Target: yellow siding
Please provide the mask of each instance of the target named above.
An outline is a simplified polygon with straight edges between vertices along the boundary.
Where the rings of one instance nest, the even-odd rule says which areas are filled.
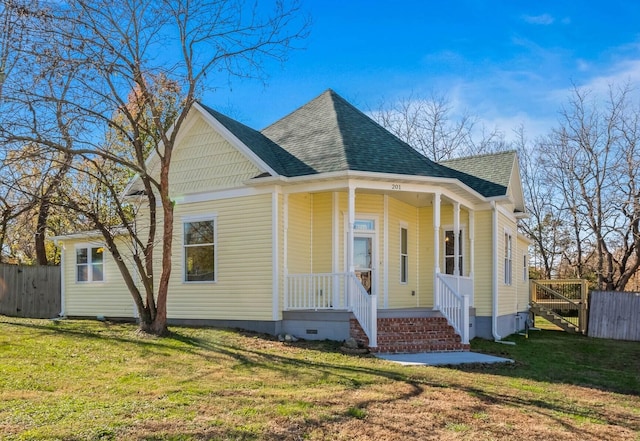
[[[528,268],[528,264],[529,260],[528,255],[528,242],[523,237],[519,236],[517,242],[517,262],[514,266],[514,282],[517,282],[517,293],[518,311],[522,311],[525,310],[529,302],[529,291]]]
[[[492,312],[492,261],[493,257],[492,244],[492,210],[475,212],[475,236],[474,245],[475,249],[474,270],[474,295],[477,316],[490,316]]]
[[[390,197],[388,204],[388,232],[389,236],[388,249],[389,260],[388,265],[389,308],[417,307],[418,297],[418,249],[419,245],[418,238],[417,209],[407,204]],[[401,283],[401,260],[400,256],[401,248],[401,238],[400,231],[402,227],[407,227],[408,263],[408,283]],[[425,238],[420,238],[422,243]]]
[[[262,195],[200,203],[177,205],[175,212],[174,245],[172,264],[172,276],[169,289],[168,314],[169,318],[248,320],[272,320],[272,276],[273,272],[272,255],[272,194]],[[216,251],[217,267],[216,282],[183,283],[183,251],[182,224],[184,219],[190,216],[205,216],[215,214],[217,221],[217,238]]]
[[[432,207],[423,207],[418,210],[419,222],[419,231],[420,245],[418,250],[419,268],[419,290],[417,294],[419,307],[433,307],[434,265],[434,254],[433,239],[434,235],[433,222],[433,211]]]
[[[518,272],[519,268],[517,256],[517,230],[515,222],[499,212],[498,217],[498,308],[498,316],[516,313],[517,300],[517,286]],[[505,284],[505,233],[510,232],[512,239],[512,281],[511,285]]]
[[[65,314],[69,316],[81,316],[134,317],[134,302],[110,253],[105,248],[104,257],[104,282],[76,282],[76,247],[97,246],[104,246],[104,242],[98,238],[90,240],[65,240],[63,244],[64,248],[64,264],[62,270],[65,283],[64,290],[64,304]],[[124,253],[128,249],[123,240],[118,240],[119,249]]]
[[[332,221],[332,209],[333,199],[331,193],[312,194],[313,214],[313,221],[312,232],[313,248],[312,271],[315,273],[330,273],[333,271],[332,264],[332,244],[333,240]]]
[[[240,186],[246,180],[256,176],[261,172],[241,153],[207,124],[201,116],[197,115],[197,119],[186,135],[175,148],[172,160],[170,178],[172,195],[182,195],[190,193],[216,190]]]
[[[311,263],[311,195],[305,193],[288,195],[288,210],[289,214],[288,227],[288,274],[308,274],[312,272]]]

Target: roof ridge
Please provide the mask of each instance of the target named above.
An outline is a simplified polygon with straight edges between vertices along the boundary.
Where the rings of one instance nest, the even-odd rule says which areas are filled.
[[[517,149],[509,149],[501,151],[485,153],[452,158],[438,161],[439,164],[456,161],[482,158],[492,156],[499,156],[509,154],[517,154]]]
[[[350,107],[376,127],[386,132],[386,135],[390,135],[401,147],[412,154],[417,154],[417,157],[428,166],[433,166],[440,167],[440,164],[428,158],[409,144],[384,127],[376,121],[340,95],[331,89],[327,89],[327,91],[337,98],[343,103]],[[334,108],[335,110],[335,103],[332,103]],[[341,123],[339,119],[337,123]]]
[[[270,124],[259,130],[257,130],[261,133],[285,119],[287,118],[299,110],[317,101],[323,96],[328,93],[335,93],[330,87],[314,98],[295,108],[291,111],[276,120]]]

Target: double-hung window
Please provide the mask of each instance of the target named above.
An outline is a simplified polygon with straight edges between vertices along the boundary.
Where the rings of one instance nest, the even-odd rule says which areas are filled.
[[[504,236],[504,281],[505,285],[512,285],[512,271],[513,267],[512,263],[513,261],[512,239],[512,235],[507,231]]]
[[[76,282],[95,282],[104,281],[104,247],[99,246],[76,247]]]
[[[215,235],[216,221],[212,217],[211,219],[197,220],[184,222],[184,282],[212,282],[216,280],[216,246]]]
[[[405,227],[400,227],[400,266],[401,264],[400,273],[400,283],[404,284],[408,283],[408,229]]]
[[[455,261],[456,239],[454,234],[454,230],[445,230],[445,274],[453,275],[455,268]],[[456,275],[464,275],[463,266],[463,249],[462,230],[459,230],[458,241],[458,265],[459,273]]]

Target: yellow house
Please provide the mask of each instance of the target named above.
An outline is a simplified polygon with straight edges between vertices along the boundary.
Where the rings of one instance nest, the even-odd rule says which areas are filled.
[[[178,139],[172,162],[171,197],[175,201],[174,262],[168,297],[169,323],[229,326],[276,334],[286,333],[307,339],[345,339],[352,335],[376,351],[467,350],[469,340],[475,336],[498,340],[523,328],[528,306],[528,240],[518,233],[517,222],[525,213],[517,156],[513,151],[434,163],[370,119],[330,89],[318,97],[260,132],[200,104],[194,105]],[[84,233],[56,238],[63,248],[63,315],[136,318],[135,307],[115,265],[98,235]],[[132,195],[141,189],[134,179],[128,190]]]

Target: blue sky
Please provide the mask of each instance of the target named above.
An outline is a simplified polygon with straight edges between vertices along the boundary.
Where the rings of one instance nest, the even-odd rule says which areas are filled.
[[[461,0],[451,1],[303,0],[303,6],[311,16],[313,23],[309,38],[302,43],[304,49],[292,52],[286,64],[269,63],[265,66],[269,76],[266,86],[256,81],[232,79],[231,89],[223,88],[204,96],[204,102],[257,129],[263,128],[329,88],[333,89],[362,110],[376,108],[382,100],[388,102],[411,95],[444,94],[457,111],[474,114],[489,129],[498,128],[508,136],[516,126],[523,124],[530,138],[545,133],[556,123],[561,105],[566,102],[572,84],[592,89],[596,93],[605,92],[608,84],[632,81],[640,88],[640,1],[567,1],[511,0],[495,1]]]

